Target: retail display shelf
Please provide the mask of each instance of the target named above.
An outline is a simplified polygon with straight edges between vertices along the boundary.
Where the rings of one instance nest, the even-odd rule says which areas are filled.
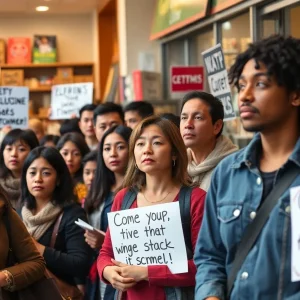
[[[29,64],[0,64],[0,67],[4,69],[8,69],[27,68],[49,68],[68,67],[91,67],[95,64],[91,62],[69,62],[71,63],[63,62],[59,62],[57,63]]]

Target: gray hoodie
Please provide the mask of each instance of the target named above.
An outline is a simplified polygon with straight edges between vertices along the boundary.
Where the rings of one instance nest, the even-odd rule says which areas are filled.
[[[221,160],[230,154],[238,150],[238,147],[232,143],[230,139],[222,135],[217,139],[216,145],[214,149],[203,162],[197,165],[192,158],[192,149],[187,149],[188,156],[189,160],[188,169],[188,173],[192,179],[194,183],[195,183],[203,190],[207,191],[210,185],[211,177],[212,173],[214,169],[218,164]]]

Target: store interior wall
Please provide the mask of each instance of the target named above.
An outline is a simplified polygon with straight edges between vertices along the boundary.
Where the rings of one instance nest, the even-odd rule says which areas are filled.
[[[154,12],[156,4],[156,0],[121,0],[122,5],[118,5],[118,19],[120,58],[121,63],[120,65],[121,77],[132,73],[132,71],[139,69],[139,54],[142,52],[149,54],[154,58],[154,71],[161,72],[161,60],[160,43],[157,41],[149,41]]]
[[[88,14],[65,15],[6,15],[0,16],[0,38],[17,37],[23,36],[33,38],[34,34],[57,35],[58,53],[58,62],[93,62],[95,57],[94,52],[97,48],[94,44],[98,43],[94,40],[95,24],[93,13],[86,13]]]
[[[290,33],[293,37],[300,38],[300,22],[299,18],[300,14],[300,6],[295,7],[291,8],[290,13]]]

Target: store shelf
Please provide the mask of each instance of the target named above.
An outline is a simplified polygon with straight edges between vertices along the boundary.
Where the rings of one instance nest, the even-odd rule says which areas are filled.
[[[31,88],[29,88],[29,91],[32,92],[50,92],[51,90],[51,86],[44,86],[46,87]]]
[[[0,64],[0,67],[4,69],[8,69],[27,68],[48,68],[67,67],[91,67],[95,64],[91,62],[74,62],[72,63],[56,63],[38,64],[12,64],[14,65],[8,64]]]

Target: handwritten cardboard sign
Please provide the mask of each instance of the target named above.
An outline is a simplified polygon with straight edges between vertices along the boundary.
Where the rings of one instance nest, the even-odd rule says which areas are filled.
[[[167,265],[173,274],[184,273],[188,271],[187,257],[179,206],[179,202],[174,202],[170,203],[157,205],[108,213],[108,217],[111,237],[115,259],[129,265],[145,266],[152,265]]]
[[[0,89],[0,128],[3,128],[6,124],[14,128],[19,128],[24,129],[28,127],[28,109],[29,91],[27,87],[8,87],[2,86]]]
[[[221,45],[217,43],[217,45],[209,49],[202,53],[205,64],[210,90],[213,95],[221,100],[224,108],[224,120],[231,120],[236,117],[234,109],[232,102],[231,92],[228,77],[228,75],[225,64],[224,56]]]
[[[290,189],[290,201],[291,201],[290,205],[291,217],[292,239],[292,262],[291,260],[292,267],[291,274],[292,282],[300,281],[300,187],[295,187]]]
[[[77,83],[73,84],[54,85],[52,88],[51,99],[51,119],[55,120],[62,119],[69,119],[72,114],[78,115],[79,111],[83,106],[87,104],[91,104],[93,100],[93,83]]]

